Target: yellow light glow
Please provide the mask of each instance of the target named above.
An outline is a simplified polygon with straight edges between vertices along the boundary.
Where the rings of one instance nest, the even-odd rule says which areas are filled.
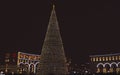
[[[93,61],[95,61],[95,58],[93,58]]]
[[[102,57],[102,60],[105,61],[105,57]]]
[[[108,57],[106,57],[106,61],[108,61]]]
[[[102,61],[101,58],[102,57],[99,57],[99,61]]]
[[[114,56],[112,56],[112,60],[115,60]]]
[[[109,57],[109,61],[111,61],[111,57]]]
[[[96,57],[96,61],[98,61],[98,57]]]

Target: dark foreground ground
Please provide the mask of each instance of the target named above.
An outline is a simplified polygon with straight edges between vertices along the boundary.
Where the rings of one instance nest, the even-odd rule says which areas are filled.
[[[98,73],[94,74],[67,74],[70,75],[120,75],[120,73],[111,73],[105,74],[101,73]],[[0,74],[1,75],[29,75],[27,74]],[[35,74],[28,74],[31,75],[37,75]],[[47,74],[50,75],[55,75],[53,74]]]

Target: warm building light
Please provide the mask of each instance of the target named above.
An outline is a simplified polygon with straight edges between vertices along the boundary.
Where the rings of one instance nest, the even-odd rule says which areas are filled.
[[[120,57],[119,55],[119,59],[120,61]]]
[[[102,57],[102,60],[105,61],[105,57]]]
[[[115,56],[115,60],[118,60],[118,56]]]
[[[103,73],[107,73],[107,71],[105,67],[103,69]]]
[[[99,61],[101,61],[101,57],[99,57]]]
[[[109,61],[111,61],[111,57],[109,55]]]
[[[111,73],[115,72],[116,73],[120,73],[120,60],[119,62],[120,58],[120,53],[115,53],[117,54],[111,54],[99,55],[95,55],[91,56],[92,59],[90,60],[96,61],[100,61],[98,62],[92,62],[91,65],[93,66],[90,66],[93,71],[93,72],[102,73]],[[95,66],[97,67],[94,67]],[[96,68],[96,69],[95,70],[95,68]]]
[[[112,56],[112,60],[115,60],[114,56]]]
[[[97,73],[100,73],[100,68],[97,68]]]
[[[91,60],[92,62],[92,57]]]
[[[98,61],[98,57],[96,57],[96,61]]]
[[[108,57],[106,57],[106,61],[108,61]]]
[[[95,62],[95,58],[93,58],[94,63]]]

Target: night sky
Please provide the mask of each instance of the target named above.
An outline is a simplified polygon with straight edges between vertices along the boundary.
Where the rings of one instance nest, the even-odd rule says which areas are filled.
[[[64,46],[66,57],[71,58],[73,63],[79,63],[77,64],[83,63],[88,61],[89,55],[97,54],[120,53],[120,26],[119,28],[120,22],[120,13],[119,2],[113,1],[91,1],[93,0],[83,1],[65,0],[56,0],[55,4],[56,6],[56,12],[58,20],[62,38]],[[33,2],[30,6],[25,3],[8,4],[10,3],[8,1],[5,6],[4,4],[2,10],[1,8],[2,14],[0,28],[0,48],[1,52],[15,52],[19,51],[31,53],[40,54],[45,36],[45,35],[47,28],[48,23],[52,8],[52,1],[48,0],[41,0],[38,2]]]

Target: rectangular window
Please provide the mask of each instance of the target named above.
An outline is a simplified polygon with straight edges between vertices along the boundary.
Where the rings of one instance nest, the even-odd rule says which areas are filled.
[[[101,57],[99,57],[99,61],[101,61]]]
[[[106,61],[108,61],[108,57],[106,57]]]
[[[115,59],[118,60],[118,56],[115,56]]]
[[[111,57],[109,57],[109,61],[111,61]]]
[[[94,63],[95,62],[95,58],[93,58]]]
[[[112,60],[115,60],[114,56],[112,56]]]
[[[96,57],[96,61],[98,61],[98,57]]]
[[[105,61],[105,57],[103,57],[102,60]]]

